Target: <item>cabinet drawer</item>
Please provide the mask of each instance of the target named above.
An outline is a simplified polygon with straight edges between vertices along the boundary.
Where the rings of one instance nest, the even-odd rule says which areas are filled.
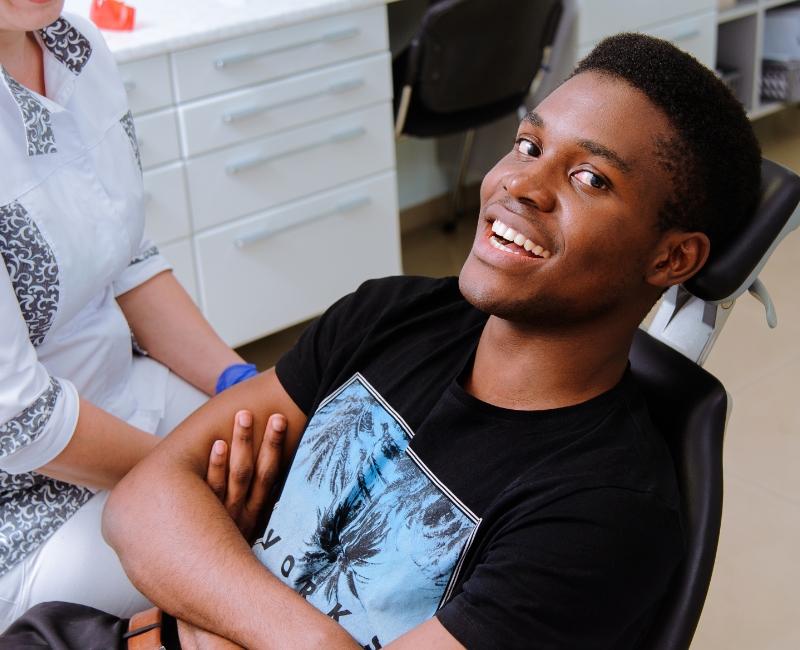
[[[718,0],[616,0],[612,3],[607,0],[579,0],[577,42],[582,45],[599,40],[609,35],[625,31],[643,31],[643,28],[663,22],[679,18],[685,15],[705,10],[713,10]]]
[[[183,164],[179,162],[157,169],[144,172],[146,231],[156,244],[160,244],[188,236],[190,232],[190,225],[183,169]]]
[[[205,228],[384,170],[394,167],[394,147],[391,106],[387,103],[276,134],[256,141],[189,160],[187,164],[190,203],[195,230]]]
[[[159,251],[172,266],[174,275],[195,303],[198,304],[198,296],[194,257],[191,241],[188,239],[159,247]]]
[[[649,34],[672,42],[678,47],[692,55],[709,68],[713,69],[715,65],[717,29],[716,13],[712,11],[690,18],[677,21],[645,30]]]
[[[180,157],[180,150],[176,117],[174,108],[135,118],[135,125],[140,154],[143,168],[151,167],[175,160]]]
[[[178,99],[182,102],[249,85],[377,52],[389,48],[385,6],[381,5],[376,7],[233,39],[174,53],[172,59]]]
[[[275,81],[253,88],[191,103],[180,107],[179,116],[186,157],[272,133],[378,102],[391,100],[392,95],[390,57],[387,52],[376,55]]]
[[[389,172],[317,195],[198,235],[195,240],[202,298],[206,316],[219,334],[231,346],[239,345],[319,314],[339,298],[355,289],[366,279],[401,273],[395,173]]]
[[[118,65],[121,78],[126,90],[131,111],[135,115],[171,105],[173,101],[168,57],[165,55]]]

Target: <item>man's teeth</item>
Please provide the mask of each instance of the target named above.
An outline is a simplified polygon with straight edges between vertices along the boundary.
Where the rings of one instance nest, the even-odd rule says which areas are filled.
[[[542,257],[546,259],[550,257],[551,253],[528,239],[523,235],[499,221],[495,220],[492,225],[492,230],[494,233],[508,242],[512,242],[537,256]],[[497,238],[491,237],[490,242],[494,247],[507,252],[513,252],[519,255],[518,251],[514,251],[501,243]]]

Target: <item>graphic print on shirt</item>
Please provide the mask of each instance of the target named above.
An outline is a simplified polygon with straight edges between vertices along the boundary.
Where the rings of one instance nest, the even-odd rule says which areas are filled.
[[[33,156],[53,153],[57,153],[55,137],[52,129],[50,112],[25,88],[15,80],[0,66],[3,78],[12,96],[20,109],[23,119],[26,136],[28,157]]]
[[[40,345],[49,331],[57,312],[60,293],[59,278],[59,268],[52,250],[31,218],[21,204],[16,202],[0,207],[0,256],[4,262],[29,333],[29,339],[34,346]]]
[[[61,63],[77,76],[79,74],[90,58],[92,51],[89,41],[63,17],[59,17],[55,22],[39,31],[43,43],[50,53]]]
[[[480,520],[432,475],[408,446],[414,433],[359,373],[321,404],[307,426],[284,487],[263,537],[252,548],[264,565],[318,609],[340,623],[363,647],[377,650],[433,616],[450,592]]]

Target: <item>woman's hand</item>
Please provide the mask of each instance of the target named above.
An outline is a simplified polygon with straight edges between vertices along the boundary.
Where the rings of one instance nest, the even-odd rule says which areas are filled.
[[[269,418],[260,451],[254,462],[252,423],[253,419],[250,411],[242,410],[235,414],[230,455],[228,459],[228,445],[222,440],[217,440],[212,447],[209,462],[206,481],[223,504],[243,535],[251,544],[254,540],[253,534],[265,512],[265,507],[279,475],[281,456],[286,427],[286,417],[276,413]]]

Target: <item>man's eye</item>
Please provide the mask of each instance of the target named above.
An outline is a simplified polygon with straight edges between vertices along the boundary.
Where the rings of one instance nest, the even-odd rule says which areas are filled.
[[[582,183],[589,185],[594,188],[599,189],[605,188],[606,184],[604,180],[596,174],[589,171],[580,171],[575,174],[575,178]]]
[[[521,139],[523,140],[519,140],[516,146],[518,151],[526,156],[537,157],[541,154],[541,149],[534,143],[528,140]]]

